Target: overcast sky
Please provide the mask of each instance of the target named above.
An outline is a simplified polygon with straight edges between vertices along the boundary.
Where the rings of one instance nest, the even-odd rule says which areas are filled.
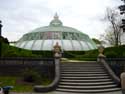
[[[105,11],[107,7],[116,8],[120,5],[122,4],[121,0],[0,0],[0,20],[2,20],[3,28],[2,36],[3,34],[3,36],[8,38],[10,42],[11,41],[15,41],[22,37],[25,33],[29,32],[35,28],[49,25],[49,23],[53,18],[54,14],[57,12],[59,16],[59,18],[63,23],[63,25],[73,27],[87,34],[92,38],[97,38],[99,39],[100,34],[103,34],[105,29],[107,26],[107,24],[100,20],[104,17]]]

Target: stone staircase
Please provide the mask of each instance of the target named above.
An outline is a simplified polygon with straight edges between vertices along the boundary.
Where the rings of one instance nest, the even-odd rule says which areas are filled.
[[[112,92],[119,91],[120,89],[113,81],[104,68],[103,65],[100,64],[94,61],[90,61],[92,62],[74,62],[76,63],[70,62],[66,62],[61,64],[61,78],[58,86],[56,90],[56,91],[61,92],[67,92],[80,93],[84,94],[82,93],[90,93],[88,94],[95,93]]]

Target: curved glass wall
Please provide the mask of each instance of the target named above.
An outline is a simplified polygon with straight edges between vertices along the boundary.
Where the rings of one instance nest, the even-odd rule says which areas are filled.
[[[51,21],[49,26],[41,27],[36,29],[31,32],[28,33],[24,35],[23,36],[17,43],[16,45],[17,47],[31,50],[52,50],[54,45],[55,45],[57,41],[58,42],[60,46],[61,46],[63,50],[70,51],[81,51],[95,49],[97,48],[95,43],[89,38],[89,36],[79,31],[78,30],[71,27],[63,26],[62,22],[59,20],[57,14],[52,21]]]
[[[20,40],[24,41],[33,40],[47,39],[58,39],[71,40],[86,40],[89,38],[86,36],[78,33],[66,32],[53,32],[49,31],[51,32],[40,32],[25,34]]]

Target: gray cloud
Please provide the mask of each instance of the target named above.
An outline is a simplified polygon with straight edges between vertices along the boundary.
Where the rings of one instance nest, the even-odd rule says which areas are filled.
[[[98,38],[101,33],[104,32],[104,23],[100,22],[100,18],[104,15],[106,7],[116,7],[121,4],[121,2],[116,0],[75,0],[1,0],[0,7],[0,20],[2,20],[4,26],[3,29],[3,36],[7,37],[10,41],[18,40],[22,35],[38,27],[48,25],[52,18],[55,12],[59,12],[58,13],[64,25],[70,26],[78,29],[87,34],[91,37],[96,37]]]

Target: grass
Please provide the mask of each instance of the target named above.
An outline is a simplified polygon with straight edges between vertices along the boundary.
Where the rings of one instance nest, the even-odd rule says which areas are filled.
[[[42,85],[46,86],[52,83],[52,80],[44,79],[43,78]]]
[[[20,77],[9,77],[5,76],[7,77],[0,77],[0,85],[1,87],[8,86],[13,86],[14,88],[10,91],[19,92],[29,92],[33,90],[33,85],[31,84],[18,82],[20,79]]]
[[[14,88],[10,91],[17,92],[32,92],[33,90],[33,88],[34,84],[32,83],[23,82],[21,79],[21,77],[16,77],[12,76],[14,77],[10,76],[12,77],[8,76],[1,76],[0,79],[0,87],[9,86],[13,86]],[[52,81],[53,80],[43,79],[42,85],[45,86],[49,85]]]

